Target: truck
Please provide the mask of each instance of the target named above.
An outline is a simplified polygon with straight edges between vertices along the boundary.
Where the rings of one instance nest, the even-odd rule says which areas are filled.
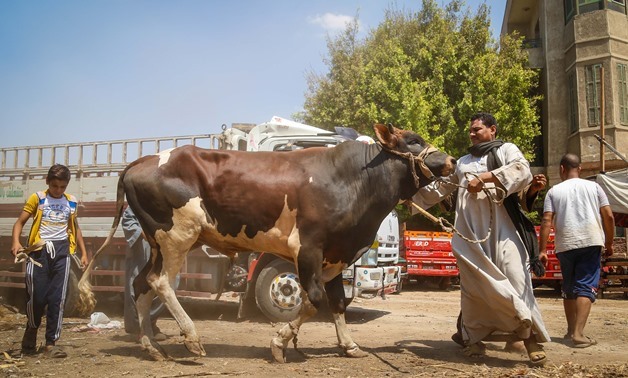
[[[69,166],[73,176],[66,190],[79,199],[78,219],[88,251],[93,253],[102,245],[110,230],[115,210],[115,198],[119,173],[131,162],[140,157],[187,144],[193,144],[203,148],[248,151],[285,151],[313,147],[333,147],[347,139],[337,133],[274,116],[270,121],[259,124],[232,124],[231,128],[223,124],[221,133],[47,145],[1,148],[0,183],[0,247],[5,253],[0,254],[0,295],[9,302],[17,304],[23,299],[25,263],[16,264],[10,254],[12,227],[30,193],[46,188],[45,177],[49,167],[56,162]],[[239,317],[251,316],[251,311],[259,311],[272,321],[285,321],[294,319],[301,305],[300,288],[293,263],[262,251],[238,253],[233,260],[205,245],[190,250],[182,269],[176,293],[181,297],[198,297],[218,300],[224,292],[235,292],[239,298]],[[348,300],[358,296],[383,295],[399,291],[401,287],[401,267],[397,266],[399,259],[399,240],[397,215],[393,211],[383,222],[371,248],[366,254],[342,273]],[[110,245],[99,257],[91,274],[93,289],[100,298],[117,299],[124,290],[124,272],[127,247],[122,230],[118,228]],[[71,273],[65,309],[67,315],[77,315],[78,292],[77,283],[82,275],[76,260]],[[30,220],[23,229],[25,233],[30,229]]]
[[[458,278],[459,273],[455,257],[452,252],[451,243],[452,234],[445,232],[419,231],[405,230],[403,236],[403,242],[405,249],[405,258],[407,269],[407,278],[416,280],[420,282],[427,280],[437,280],[440,289],[447,289],[450,285],[452,281]]]
[[[420,281],[429,280],[438,280],[440,289],[445,289],[449,287],[450,282],[458,278],[459,272],[455,257],[452,252],[451,241],[453,234],[445,232],[417,231],[405,231],[403,241],[404,245],[408,279],[415,279]],[[554,233],[552,228],[547,245],[548,262],[545,264],[546,272],[543,277],[532,276],[532,283],[535,288],[543,285],[560,291],[562,279],[559,261],[555,254],[554,243]],[[537,235],[539,235],[540,227],[536,226]]]

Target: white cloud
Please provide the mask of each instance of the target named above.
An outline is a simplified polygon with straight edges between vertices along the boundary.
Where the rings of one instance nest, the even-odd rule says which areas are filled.
[[[313,17],[309,17],[308,21],[313,24],[321,26],[325,30],[333,32],[340,31],[345,29],[349,23],[353,22],[354,17],[338,14],[326,13],[322,15],[317,15]]]

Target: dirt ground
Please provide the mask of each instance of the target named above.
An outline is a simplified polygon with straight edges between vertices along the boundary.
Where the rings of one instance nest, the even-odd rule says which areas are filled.
[[[503,343],[488,343],[487,357],[471,359],[464,356],[460,347],[450,340],[459,310],[460,290],[441,291],[426,284],[411,283],[405,286],[403,293],[385,298],[356,299],[347,313],[347,323],[354,339],[370,355],[359,360],[340,356],[334,328],[329,315],[319,315],[301,328],[297,344],[303,355],[291,348],[287,354],[288,363],[280,364],[271,362],[269,342],[282,324],[271,324],[261,319],[236,321],[237,299],[228,297],[228,301],[184,300],[183,305],[194,320],[207,353],[207,357],[194,357],[182,346],[178,327],[172,318],[161,319],[157,325],[170,337],[161,344],[174,361],[156,362],[148,360],[135,339],[120,329],[85,331],[89,319],[65,318],[63,334],[59,343],[70,355],[65,359],[53,359],[40,355],[22,357],[19,352],[25,321],[25,315],[15,313],[0,305],[0,350],[6,352],[0,358],[0,377],[64,377],[68,376],[83,377],[187,377],[219,375],[273,377],[296,376],[387,377],[410,376],[441,377],[628,377],[628,301],[620,294],[610,294],[594,303],[586,330],[600,344],[584,349],[575,349],[562,339],[566,329],[561,298],[552,290],[540,288],[536,290],[544,320],[553,340],[545,346],[550,361],[543,368],[531,368],[524,354],[503,352]],[[100,301],[96,311],[102,311],[112,319],[122,322],[121,300],[113,299]],[[43,340],[43,330],[39,329],[39,341]]]

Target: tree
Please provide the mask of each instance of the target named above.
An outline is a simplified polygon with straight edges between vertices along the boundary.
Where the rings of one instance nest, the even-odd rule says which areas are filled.
[[[329,129],[341,125],[351,127],[364,134],[372,134],[372,125],[377,122],[392,123],[401,128],[414,130],[431,143],[454,156],[465,155],[469,144],[468,132],[469,116],[478,111],[487,111],[495,116],[499,124],[498,137],[517,144],[529,160],[533,157],[533,138],[540,134],[539,115],[535,105],[539,98],[532,94],[538,83],[538,74],[527,66],[527,53],[521,49],[521,38],[515,35],[502,38],[499,45],[490,36],[489,8],[483,3],[474,14],[470,11],[462,0],[451,1],[445,8],[439,7],[435,0],[423,0],[421,11],[414,12],[387,9],[384,21],[362,40],[358,38],[357,20],[336,38],[328,38],[328,56],[324,62],[330,70],[325,74],[308,73],[308,85],[303,112],[295,116],[301,121]]]

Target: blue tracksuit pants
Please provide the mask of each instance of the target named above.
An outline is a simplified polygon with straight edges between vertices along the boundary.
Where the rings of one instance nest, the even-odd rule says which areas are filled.
[[[43,265],[40,267],[36,266],[29,260],[26,265],[27,313],[27,328],[39,328],[44,311],[46,308],[46,330],[45,335],[46,345],[54,345],[60,336],[63,322],[63,313],[67,289],[68,279],[71,267],[69,252],[69,242],[66,240],[50,241],[43,249],[30,253],[31,258]]]

